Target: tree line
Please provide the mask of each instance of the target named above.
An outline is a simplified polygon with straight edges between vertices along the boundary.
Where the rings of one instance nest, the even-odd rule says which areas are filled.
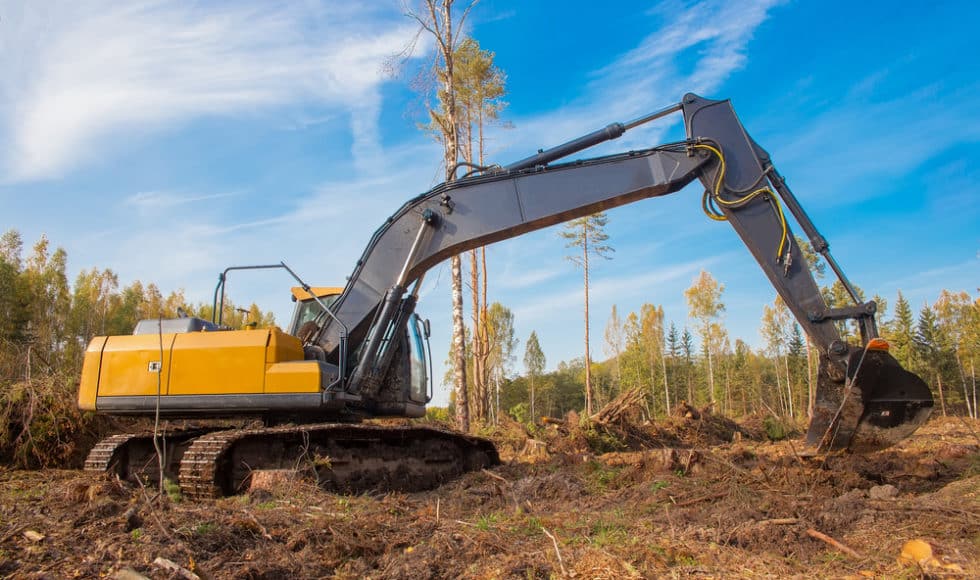
[[[682,401],[699,406],[711,405],[718,412],[737,417],[761,412],[791,419],[806,419],[812,406],[816,377],[817,353],[779,298],[764,306],[759,328],[765,344],[753,349],[744,340],[731,336],[722,319],[724,286],[703,270],[685,293],[690,317],[682,325],[665,319],[663,306],[648,303],[623,317],[614,304],[605,327],[604,342],[605,360],[591,363],[595,402],[598,407],[629,389],[642,389],[650,418],[667,414]],[[901,290],[897,295],[893,312],[890,316],[884,300],[877,296],[879,333],[890,343],[890,352],[905,368],[921,376],[933,390],[938,414],[956,413],[977,417],[976,363],[980,357],[980,295],[942,290],[934,302],[923,304],[916,315]],[[585,408],[586,368],[584,357],[560,363],[554,372],[542,373],[543,365],[534,365],[544,359],[535,336],[528,344],[523,376],[515,375],[504,383],[501,405],[517,418],[561,414]],[[844,328],[847,340],[858,345],[860,340],[853,329]],[[537,414],[531,415],[532,383]]]

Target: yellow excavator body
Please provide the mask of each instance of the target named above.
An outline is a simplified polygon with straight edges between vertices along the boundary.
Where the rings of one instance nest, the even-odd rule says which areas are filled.
[[[315,361],[305,361],[300,340],[275,327],[263,329],[230,331],[151,334],[125,336],[97,337],[91,341],[85,356],[85,363],[79,393],[79,406],[86,410],[96,410],[96,400],[111,397],[194,395],[241,395],[271,393],[317,393],[321,387],[321,369]]]

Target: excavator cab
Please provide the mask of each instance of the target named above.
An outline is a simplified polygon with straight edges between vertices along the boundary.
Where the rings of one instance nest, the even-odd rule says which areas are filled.
[[[291,288],[292,300],[296,303],[290,323],[287,330],[291,335],[296,336],[303,325],[314,320],[324,312],[320,303],[328,307],[338,298],[343,291],[342,287],[311,287],[309,292],[298,286]],[[318,303],[314,296],[320,299]]]

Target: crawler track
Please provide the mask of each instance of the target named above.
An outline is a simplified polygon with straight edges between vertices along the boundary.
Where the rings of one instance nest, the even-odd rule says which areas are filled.
[[[398,427],[356,424],[319,424],[274,428],[214,432],[196,439],[182,456],[179,480],[184,497],[200,499],[230,495],[248,489],[252,470],[287,469],[300,471],[315,478],[320,486],[331,491],[358,492],[374,489],[412,491],[432,488],[467,471],[499,464],[499,457],[493,444],[487,440],[429,427]]]
[[[414,491],[433,488],[465,472],[499,464],[498,452],[490,441],[432,427],[396,426],[333,423],[254,429],[208,430],[186,431],[168,435],[164,475],[179,482],[182,495],[189,499],[205,499],[235,494],[248,489],[254,470],[294,470],[316,481],[323,489],[342,492],[377,490]],[[99,443],[89,454],[84,467],[89,471],[109,471],[124,479],[157,479],[159,471],[150,433],[111,436]]]
[[[159,480],[159,466],[153,441],[153,433],[145,433],[118,434],[103,439],[91,450],[84,463],[84,471],[109,472],[125,480],[132,480],[138,477],[148,480]],[[164,452],[164,476],[174,480],[177,480],[179,463],[191,440],[214,431],[214,429],[191,429],[161,434],[161,445]]]

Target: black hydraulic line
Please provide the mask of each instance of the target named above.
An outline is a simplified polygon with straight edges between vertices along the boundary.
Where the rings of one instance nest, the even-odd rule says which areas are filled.
[[[816,228],[786,183],[785,179],[770,162],[767,168],[769,180],[774,189],[778,192],[783,201],[809,238],[812,249],[823,256],[856,305],[861,304],[861,300],[856,290],[848,279],[839,265],[830,253],[828,243]]]
[[[540,151],[534,155],[504,167],[504,171],[518,171],[529,168],[546,165],[551,162],[591,147],[606,141],[617,138],[625,133],[625,126],[620,123],[612,123],[603,128],[576,139],[547,150]]]
[[[503,167],[503,171],[517,171],[529,168],[546,165],[551,162],[591,147],[606,141],[618,138],[628,130],[681,110],[682,107],[680,103],[673,105],[625,123],[612,123],[603,128],[573,140],[544,151]]]

